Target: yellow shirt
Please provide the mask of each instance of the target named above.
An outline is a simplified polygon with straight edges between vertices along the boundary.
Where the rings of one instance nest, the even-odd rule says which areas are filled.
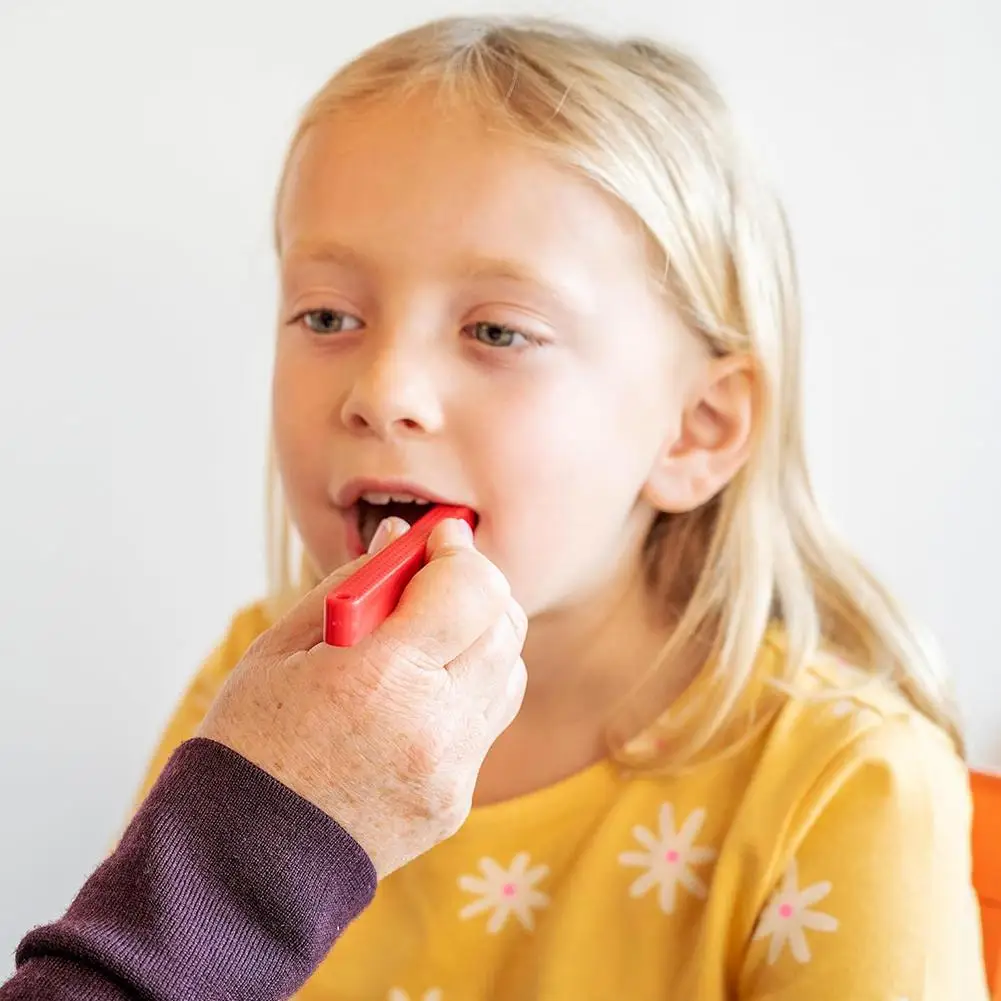
[[[298,997],[304,1001],[605,1001],[765,1001],[986,1001],[979,923],[970,874],[970,800],[966,769],[943,734],[889,689],[872,680],[858,693],[859,672],[827,659],[807,674],[810,687],[845,688],[846,695],[824,702],[782,696],[781,704],[730,753],[711,755],[680,777],[636,777],[605,761],[553,786],[511,801],[475,809],[460,833],[382,882],[372,905],[346,932]],[[174,748],[192,734],[226,676],[268,622],[259,605],[236,616],[228,636],[203,666],[166,730],[146,782],[148,789]],[[778,650],[769,643],[762,652],[762,677]]]

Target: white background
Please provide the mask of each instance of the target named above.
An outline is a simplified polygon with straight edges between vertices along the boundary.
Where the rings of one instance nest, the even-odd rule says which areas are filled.
[[[1001,767],[1001,666],[996,628],[1001,616],[1001,446],[1001,185],[1001,7],[996,0],[675,0],[453,1],[421,0],[174,0],[169,5],[117,0],[0,0],[0,976],[27,926],[57,916],[115,836],[170,706],[235,609],[262,592],[263,465],[274,296],[268,217],[279,162],[299,108],[336,66],[366,44],[431,15],[492,10],[561,13],[613,29],[644,30],[685,45],[705,58],[764,151],[788,204],[800,255],[808,321],[807,374],[809,440],[819,493],[838,523],[905,601],[935,629],[954,667],[975,764]]]

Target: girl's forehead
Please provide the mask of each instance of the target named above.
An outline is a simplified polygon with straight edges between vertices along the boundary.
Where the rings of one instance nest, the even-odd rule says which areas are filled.
[[[413,96],[399,102],[385,101],[336,111],[308,128],[292,152],[278,207],[278,223],[283,253],[299,244],[319,241],[350,245],[360,250],[407,244],[424,252],[452,250],[464,256],[489,256],[513,262],[558,256],[584,267],[624,273],[650,267],[647,234],[632,212],[583,174],[557,161],[510,129],[504,129],[471,106],[443,105],[427,97]]]

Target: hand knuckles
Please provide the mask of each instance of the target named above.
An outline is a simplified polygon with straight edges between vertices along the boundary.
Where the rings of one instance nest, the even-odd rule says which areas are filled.
[[[442,667],[433,658],[418,646],[403,641],[383,631],[372,634],[368,651],[365,660],[375,672],[383,673],[388,669],[411,668],[424,671],[432,670]]]
[[[272,660],[277,656],[278,644],[273,630],[268,630],[258,635],[250,644],[244,652],[241,661],[246,663]]]
[[[409,737],[405,737],[407,744],[407,768],[409,773],[416,778],[431,778],[439,776],[442,770],[442,765],[448,756],[450,741],[448,734],[438,727],[425,725],[420,728],[414,728]]]
[[[516,660],[508,684],[508,694],[511,700],[520,703],[526,691],[528,678],[527,668],[523,658],[519,656]]]
[[[504,728],[510,725],[520,712],[523,702],[527,685],[527,674],[522,670],[518,675],[515,683],[510,687],[505,701],[503,717]]]
[[[501,620],[494,623],[485,634],[475,650],[476,657],[485,663],[493,665],[502,663],[512,655],[513,637],[509,623],[505,620]],[[475,652],[471,650],[468,656],[473,656]]]
[[[512,598],[507,605],[506,613],[520,644],[523,644],[527,635],[528,625],[528,618],[526,613],[520,604]]]
[[[510,584],[502,572],[492,563],[482,556],[485,595],[490,602],[501,609],[511,600]]]
[[[493,563],[482,554],[472,549],[464,549],[454,552],[452,567],[454,573],[461,577],[463,586],[475,589],[483,601],[493,606],[502,607],[510,597],[510,586],[505,576]]]
[[[505,666],[511,663],[519,657],[523,646],[523,639],[516,626],[506,614],[489,632],[485,653],[485,659],[494,666]]]

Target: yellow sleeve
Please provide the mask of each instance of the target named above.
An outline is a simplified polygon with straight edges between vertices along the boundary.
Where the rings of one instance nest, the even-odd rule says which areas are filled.
[[[252,642],[270,625],[262,602],[243,609],[235,615],[224,638],[204,661],[176,707],[163,732],[152,757],[135,803],[136,808],[148,794],[173,752],[179,745],[193,736],[219,691]]]
[[[859,739],[825,769],[803,810],[805,818],[772,879],[771,895],[759,915],[741,973],[739,997],[744,1001],[975,1001],[987,1001],[977,905],[971,885],[971,806],[967,769],[943,736],[924,719],[891,719]]]

